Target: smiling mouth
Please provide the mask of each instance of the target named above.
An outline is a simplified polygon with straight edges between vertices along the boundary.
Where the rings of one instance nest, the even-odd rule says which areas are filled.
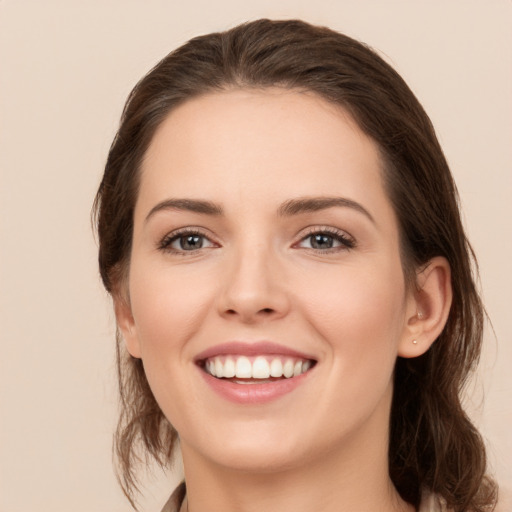
[[[208,374],[218,379],[228,380],[237,384],[260,384],[289,379],[300,376],[311,370],[316,364],[316,360],[294,357],[270,355],[261,355],[252,357],[232,355],[223,355],[208,358],[198,362],[200,367]]]

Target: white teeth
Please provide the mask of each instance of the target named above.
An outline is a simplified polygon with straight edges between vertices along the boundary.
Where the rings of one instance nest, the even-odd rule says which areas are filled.
[[[236,364],[236,372],[235,374],[237,378],[252,378],[252,366],[250,360],[246,357],[242,356],[237,359]]]
[[[284,363],[283,373],[286,378],[289,378],[293,376],[294,372],[294,364],[293,360],[289,359]]]
[[[215,375],[218,377],[224,377],[223,370],[223,366],[221,361],[219,360],[221,359],[216,359],[215,362]]]
[[[263,379],[268,378],[271,374],[271,367],[268,362],[264,357],[258,356],[254,361],[252,365],[252,378],[259,379]]]
[[[278,378],[282,377],[289,378],[298,376],[308,371],[312,365],[312,361],[300,359],[264,356],[259,356],[250,359],[245,356],[228,356],[226,357],[219,356],[208,359],[205,363],[204,368],[206,372],[217,378],[260,379]]]
[[[231,378],[235,376],[236,372],[235,363],[232,358],[228,357],[225,362],[224,365],[223,373],[223,377],[227,378]]]
[[[274,358],[276,359],[273,359],[270,365],[270,375],[273,377],[282,377],[283,375],[283,367],[282,363],[280,359]]]

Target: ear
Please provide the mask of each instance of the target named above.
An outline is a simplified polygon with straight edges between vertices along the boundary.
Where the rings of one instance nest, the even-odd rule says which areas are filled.
[[[445,257],[435,257],[417,273],[415,289],[411,290],[411,296],[407,306],[406,323],[402,338],[399,345],[398,355],[405,358],[418,357],[426,352],[442,332],[448,318],[452,301],[452,291],[450,266]]]
[[[127,349],[131,356],[137,358],[141,358],[140,344],[134,319],[129,301],[129,298],[117,294],[114,298],[114,307],[117,325],[123,337]]]

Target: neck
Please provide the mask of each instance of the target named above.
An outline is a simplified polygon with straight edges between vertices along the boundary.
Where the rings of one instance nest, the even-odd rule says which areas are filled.
[[[382,420],[377,418],[374,424],[370,423],[353,435],[340,446],[331,448],[327,453],[317,454],[292,467],[271,470],[249,471],[222,466],[203,458],[182,440],[182,449],[187,487],[187,503],[183,510],[190,512],[259,512],[263,510],[270,512],[348,512],[377,510],[381,512],[410,512],[415,509],[401,499],[389,478],[388,467],[388,430],[382,428]]]
[[[217,470],[216,479],[187,479],[187,498],[183,510],[187,512],[259,512],[263,510],[271,512],[352,512],[357,511],[402,512],[412,512],[414,508],[402,500],[389,479],[378,481],[370,473],[361,471],[350,475],[340,475],[336,472],[339,480],[335,480],[332,473],[327,474],[320,468],[312,467],[310,472],[300,474],[289,472],[274,473],[265,476],[243,475]]]

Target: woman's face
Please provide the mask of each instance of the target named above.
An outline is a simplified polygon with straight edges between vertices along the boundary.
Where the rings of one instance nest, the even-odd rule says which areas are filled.
[[[266,90],[236,90],[210,94],[191,100],[174,110],[157,130],[142,166],[140,191],[136,206],[128,288],[131,310],[117,303],[118,319],[131,355],[142,358],[150,386],[162,410],[179,433],[184,456],[239,469],[268,470],[313,462],[320,457],[349,454],[376,446],[386,446],[394,363],[404,343],[409,343],[407,320],[416,313],[414,300],[405,286],[400,257],[397,221],[381,180],[382,170],[377,147],[342,110],[309,93],[270,89]]]

